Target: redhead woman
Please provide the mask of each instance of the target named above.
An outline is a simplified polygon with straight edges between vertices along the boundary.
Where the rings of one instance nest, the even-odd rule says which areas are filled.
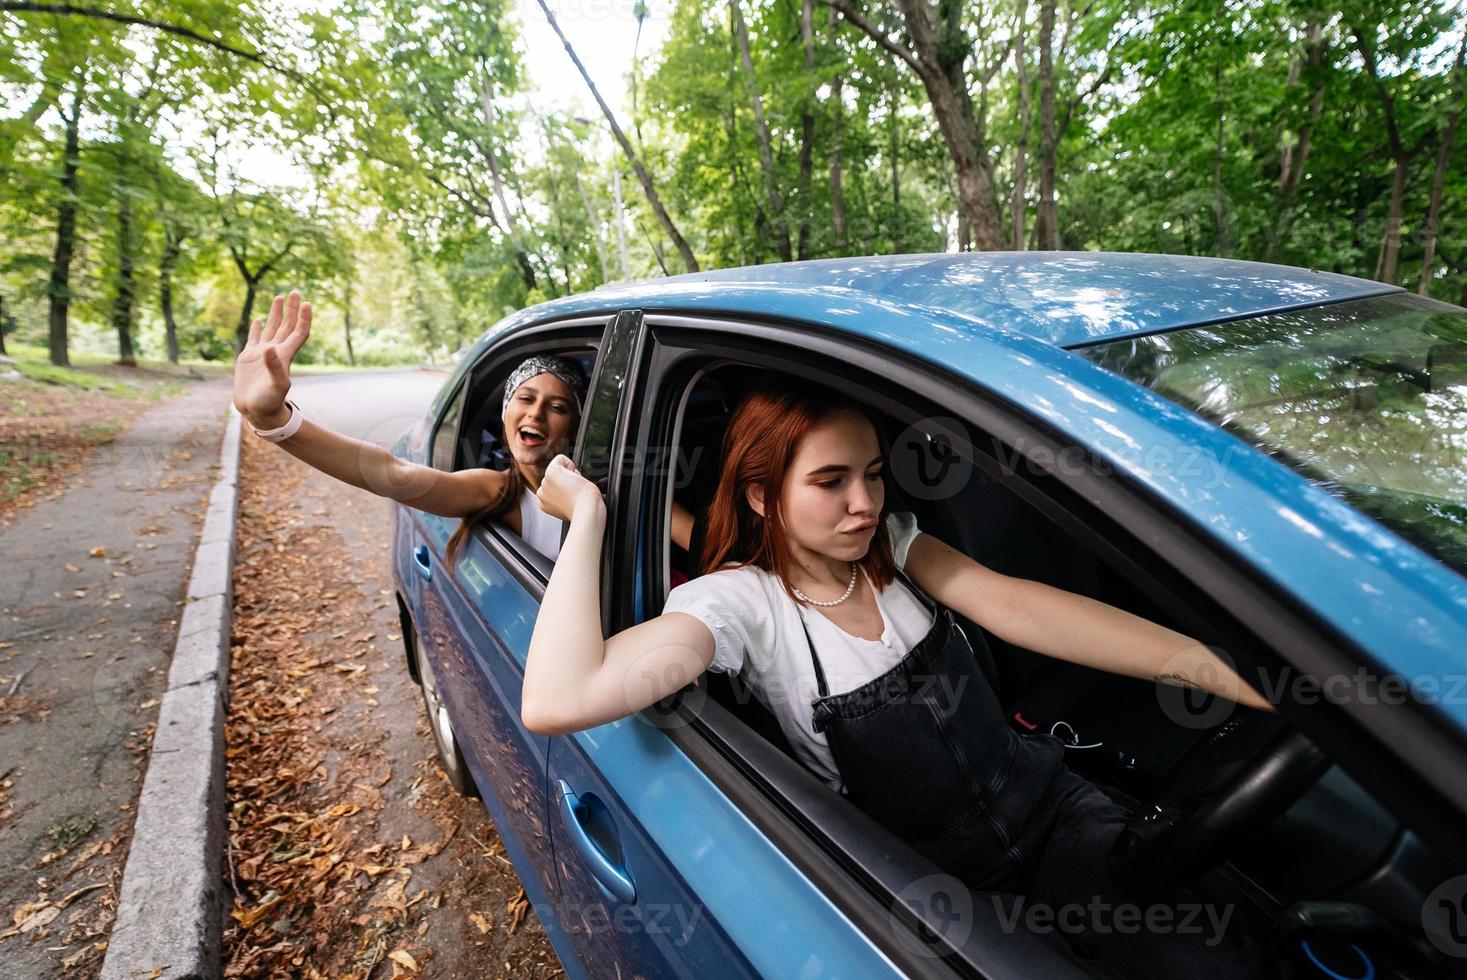
[[[558,454],[569,453],[580,422],[587,385],[585,374],[575,361],[553,356],[531,356],[512,372],[505,385],[500,419],[513,465],[505,470],[474,468],[446,472],[400,459],[381,447],[339,434],[307,419],[287,397],[291,384],[288,367],[309,336],[313,309],[293,290],[288,297],[275,296],[266,319],[253,320],[246,345],[235,361],[233,403],[257,433],[313,467],[341,481],[439,516],[457,516],[465,519],[448,543],[447,557],[451,565],[474,523],[489,516],[503,523],[552,560],[559,556],[563,520],[543,510],[535,494],[541,485],[549,462]],[[679,506],[674,522],[674,538],[686,548],[692,517]]]
[[[1105,869],[1104,855],[1130,815],[1101,790],[1065,767],[1058,738],[1014,733],[953,614],[954,610],[1016,646],[1071,662],[1139,678],[1196,686],[1256,708],[1272,708],[1202,643],[1093,599],[995,573],[919,529],[910,513],[889,513],[885,505],[885,449],[873,420],[858,403],[805,382],[775,381],[755,390],[736,408],[725,438],[720,479],[709,510],[698,576],[671,590],[661,615],[607,638],[601,634],[599,571],[606,508],[600,494],[563,455],[552,459],[537,492],[543,510],[571,523],[535,625],[524,676],[522,718],[531,730],[552,735],[586,729],[635,712],[691,683],[706,669],[739,673],[775,714],[799,762],[972,889],[1021,893],[1053,907],[1121,900]],[[1126,976],[1255,977],[1265,974],[1252,930],[1239,927],[1213,945],[1192,934],[1118,934],[1098,928],[1066,936],[1076,954],[1096,968]]]

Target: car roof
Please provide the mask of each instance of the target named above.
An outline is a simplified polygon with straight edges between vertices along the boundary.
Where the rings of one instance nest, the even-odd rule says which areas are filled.
[[[983,325],[1023,333],[1056,346],[1067,347],[1401,291],[1397,286],[1316,270],[1230,259],[1158,254],[1087,252],[982,252],[829,259],[742,267],[612,285],[532,307],[507,319],[490,332],[560,316],[623,308],[662,309],[759,315],[794,315],[840,326],[820,313],[822,303],[834,311],[853,305],[876,308],[897,306],[927,312],[935,328],[980,329]]]

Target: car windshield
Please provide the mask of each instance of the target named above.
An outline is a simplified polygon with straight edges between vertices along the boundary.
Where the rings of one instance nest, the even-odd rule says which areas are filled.
[[[1094,345],[1077,352],[1214,421],[1279,459],[1457,570],[1467,575],[1467,311],[1410,294],[1397,294]]]

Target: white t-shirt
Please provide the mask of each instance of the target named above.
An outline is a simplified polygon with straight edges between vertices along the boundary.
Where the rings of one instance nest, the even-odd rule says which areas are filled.
[[[563,524],[561,520],[545,513],[540,507],[538,497],[526,487],[521,494],[519,509],[522,529],[520,535],[529,545],[553,561],[557,559],[560,547]]]
[[[802,621],[817,651],[830,694],[845,693],[888,671],[927,634],[935,618],[899,579],[875,595],[885,626],[880,640],[866,640],[843,631],[816,609],[794,602],[775,574],[754,566],[722,569],[685,582],[670,592],[662,612],[684,612],[703,621],[715,638],[715,654],[709,669],[740,674],[776,717],[797,758],[836,791],[842,784],[825,735],[813,732],[811,702],[820,695]],[[896,566],[903,569],[910,545],[919,532],[913,513],[891,513],[886,520]]]

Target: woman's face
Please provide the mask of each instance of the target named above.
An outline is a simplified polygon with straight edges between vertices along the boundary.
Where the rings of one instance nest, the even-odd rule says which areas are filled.
[[[526,380],[514,391],[502,415],[506,444],[518,465],[542,468],[559,453],[569,453],[579,423],[572,390],[552,373],[541,373]]]
[[[884,504],[884,484],[880,476],[884,462],[875,430],[869,420],[854,411],[841,411],[811,429],[798,444],[783,491],[783,515],[786,534],[798,558],[800,548],[837,560],[858,560],[866,555]]]

